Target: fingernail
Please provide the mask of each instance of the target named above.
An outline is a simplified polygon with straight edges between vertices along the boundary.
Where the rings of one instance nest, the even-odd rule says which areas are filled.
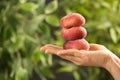
[[[45,48],[41,47],[40,50],[43,51],[44,49]]]

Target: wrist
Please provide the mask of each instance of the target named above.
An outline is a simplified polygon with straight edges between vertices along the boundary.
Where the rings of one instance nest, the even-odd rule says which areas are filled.
[[[107,70],[109,71],[107,72],[111,72],[110,73],[113,77],[115,80],[119,80],[120,74],[120,59],[118,57],[114,57],[112,56],[111,58],[107,63],[104,68]]]
[[[106,68],[108,70],[112,68],[112,67],[119,66],[120,68],[120,59],[117,57],[115,57],[111,56],[109,60],[105,65],[104,68]]]

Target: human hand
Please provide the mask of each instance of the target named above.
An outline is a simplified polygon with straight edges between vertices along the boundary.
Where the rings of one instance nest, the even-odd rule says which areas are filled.
[[[48,44],[42,47],[41,48],[40,50],[44,52],[49,54],[53,54],[58,56],[62,58],[70,61],[77,65],[86,66],[93,66],[104,67],[104,69],[107,65],[107,63],[109,63],[112,57],[117,58],[114,54],[105,47],[103,45],[95,44],[90,44],[90,49],[88,50],[83,50],[69,49],[65,50],[61,47],[50,44]]]
[[[44,52],[49,54],[53,54],[58,56],[62,58],[70,61],[74,63],[75,64],[83,66],[93,66],[102,67],[108,70],[114,78],[115,80],[119,80],[120,74],[120,59],[109,50],[105,47],[103,45],[95,44],[90,44],[90,49],[88,50],[83,50],[69,49],[65,50],[61,47],[50,44],[48,44],[44,46],[39,49]]]

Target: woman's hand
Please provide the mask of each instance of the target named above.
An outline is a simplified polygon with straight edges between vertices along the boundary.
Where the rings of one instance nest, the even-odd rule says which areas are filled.
[[[102,67],[108,70],[114,78],[115,80],[119,80],[120,76],[120,59],[109,50],[105,47],[103,45],[95,44],[90,44],[90,49],[88,50],[83,50],[69,49],[65,50],[61,47],[56,46],[51,44],[48,44],[42,47],[41,48],[40,50],[44,52],[49,54],[53,54],[58,56],[62,58],[70,61],[77,65],[86,66],[93,66]]]
[[[102,45],[94,44],[90,44],[90,48],[89,52],[88,50],[80,50],[72,49],[64,50],[62,49],[64,48],[60,47],[50,44],[48,44],[46,45],[42,47],[41,46],[41,51],[42,51],[49,54],[53,54],[59,56],[64,59],[68,60],[76,64],[76,65],[87,66],[93,66],[106,67],[106,64],[109,63],[110,59],[111,61],[111,56],[114,57],[112,56],[116,57],[115,55],[110,52],[107,48]]]
[[[63,50],[63,48],[55,45],[49,44],[47,44],[43,46],[39,49],[42,51],[49,54],[53,54],[57,55],[58,52],[62,50]]]

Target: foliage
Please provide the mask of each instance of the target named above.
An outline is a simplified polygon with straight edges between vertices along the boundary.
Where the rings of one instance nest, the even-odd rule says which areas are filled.
[[[53,80],[57,79],[56,74],[62,73],[66,73],[66,72],[73,76],[74,80],[83,80],[81,79],[88,80],[103,80],[101,79],[113,80],[110,75],[103,69],[94,67],[83,67],[77,66],[71,63],[54,56],[50,55],[46,55],[39,51],[39,47],[43,45],[48,43],[55,44],[61,46],[62,46],[63,42],[63,41],[60,36],[60,32],[61,28],[59,26],[59,19],[63,16],[69,13],[73,12],[77,12],[83,15],[86,19],[86,23],[84,27],[88,30],[88,34],[86,38],[90,43],[96,43],[105,45],[108,48],[112,51],[118,56],[120,56],[120,19],[119,21],[120,13],[120,1],[118,0],[70,0],[36,0],[10,0],[12,1],[5,0],[1,0],[0,3],[0,57],[0,79],[3,80],[30,80],[34,72],[38,75],[41,80],[48,80],[48,78],[53,79]]]

